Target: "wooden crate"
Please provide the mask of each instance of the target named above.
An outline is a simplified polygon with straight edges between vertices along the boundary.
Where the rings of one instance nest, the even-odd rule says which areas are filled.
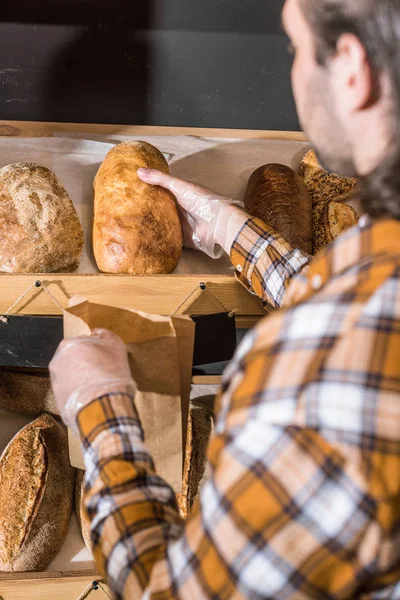
[[[74,295],[80,295],[97,302],[113,304],[165,315],[172,313],[200,282],[204,282],[211,294],[198,294],[188,307],[185,303],[176,314],[207,314],[215,309],[215,302],[221,302],[226,309],[235,311],[238,328],[249,328],[266,314],[259,299],[247,291],[233,276],[219,275],[164,275],[154,276],[53,274],[49,275],[14,275],[0,274],[0,314],[4,313],[36,280],[40,280],[63,307],[67,306],[69,298]],[[227,138],[304,141],[304,134],[296,132],[211,129],[110,125],[77,124],[0,121],[0,137],[50,137],[61,132],[131,135],[192,135]],[[46,600],[75,600],[93,580],[98,578],[95,571],[32,573],[0,574],[0,599],[5,600],[15,600],[24,598]],[[33,288],[16,309],[17,314],[51,315],[60,313],[60,309],[56,306],[42,288]],[[193,378],[193,384],[219,384],[219,376],[198,376]],[[105,595],[99,590],[90,594],[89,598],[102,600]]]

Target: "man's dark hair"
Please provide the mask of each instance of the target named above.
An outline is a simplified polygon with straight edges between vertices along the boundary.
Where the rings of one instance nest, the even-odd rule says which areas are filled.
[[[385,72],[389,75],[392,89],[393,108],[392,113],[393,141],[389,154],[373,173],[362,179],[360,193],[363,209],[373,217],[390,216],[400,220],[400,0],[301,0],[302,10],[315,35],[317,60],[320,65],[324,65],[329,57],[334,55],[340,36],[345,33],[352,33],[361,41],[367,53],[376,83],[376,94],[380,95],[379,82],[379,74]]]

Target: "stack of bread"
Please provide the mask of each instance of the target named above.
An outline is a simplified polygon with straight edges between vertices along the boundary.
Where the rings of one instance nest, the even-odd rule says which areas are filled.
[[[298,175],[290,167],[280,164],[265,164],[255,170],[249,179],[244,201],[245,210],[251,215],[260,219],[278,233],[294,248],[298,248],[306,254],[316,254],[324,247],[330,243],[341,233],[357,223],[358,218],[354,208],[344,203],[351,198],[357,185],[357,180],[328,173],[319,165],[315,152],[311,150],[305,156],[301,162]]]
[[[344,231],[357,223],[358,219],[356,211],[350,206],[344,203],[353,197],[358,183],[357,179],[345,177],[326,172],[320,165],[314,150],[310,150],[302,159],[299,169],[299,173],[311,198],[313,207],[313,254],[317,253],[324,247],[329,244]]]

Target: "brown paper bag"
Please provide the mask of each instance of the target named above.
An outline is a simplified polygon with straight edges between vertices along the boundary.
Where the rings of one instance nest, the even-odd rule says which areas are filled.
[[[169,318],[128,309],[92,303],[81,299],[73,298],[64,314],[64,338],[90,334],[91,329],[100,327],[108,329],[121,337],[127,346],[132,374],[138,388],[135,397],[135,404],[144,432],[146,445],[154,461],[156,470],[171,486],[176,492],[180,492],[182,487],[183,448],[185,447],[188,415],[194,340],[194,322],[188,317],[178,316]],[[78,468],[84,468],[80,442],[70,431],[69,436],[70,458],[72,465]]]

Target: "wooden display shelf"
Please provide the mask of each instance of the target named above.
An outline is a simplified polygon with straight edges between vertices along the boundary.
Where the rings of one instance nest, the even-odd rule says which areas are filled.
[[[119,124],[94,124],[18,121],[0,121],[0,137],[50,137],[60,133],[82,133],[112,135],[141,135],[145,136],[154,135],[188,135],[227,138],[259,139],[301,141],[307,141],[303,132],[288,131],[254,130],[210,128],[178,127],[152,126],[125,125]]]
[[[247,291],[232,275],[164,275],[154,276],[53,274],[49,275],[16,275],[0,274],[0,314],[4,314],[10,307],[36,280],[40,280],[63,307],[67,307],[69,299],[76,294],[96,302],[132,308],[162,315],[168,315],[175,311],[179,306],[200,283],[205,282],[211,294],[197,294],[193,301],[183,304],[176,314],[206,314],[215,311],[216,306],[223,306],[229,311],[235,310],[237,327],[249,328],[267,314],[259,299]],[[305,141],[305,135],[300,132],[164,127],[38,122],[0,121],[0,137],[14,138],[29,137],[51,137],[60,133],[70,133],[116,135],[182,135],[271,140]],[[0,599],[5,600],[19,600],[27,598],[31,600],[75,600],[97,576],[95,571],[65,572],[55,573],[0,573]],[[53,315],[62,312],[41,287],[32,289],[13,311],[14,314]],[[221,376],[194,376],[192,382],[197,384],[220,385]],[[104,594],[100,590],[90,593],[89,600],[103,600]]]
[[[78,572],[24,573],[3,573],[0,577],[0,597],[3,600],[19,600],[23,599],[34,600],[76,600],[93,581],[100,581],[110,595],[112,595],[99,576],[96,571],[87,571],[83,574]],[[89,596],[89,600],[105,600],[106,597],[100,588],[96,591],[92,591]]]
[[[35,281],[40,280],[63,307],[67,307],[69,299],[76,294],[94,302],[131,308],[155,314],[168,315],[176,311],[177,314],[205,314],[219,310],[235,311],[238,328],[249,328],[267,313],[258,298],[247,291],[233,276],[219,275],[159,275],[153,276],[52,274],[54,275],[16,275],[0,274],[0,314],[4,314],[10,307]],[[60,314],[61,310],[57,306],[41,287],[33,287],[30,291],[13,310],[13,314],[26,314],[47,315]],[[207,289],[203,294],[200,290],[196,297],[188,300],[178,310],[179,306],[202,282],[206,283]]]

